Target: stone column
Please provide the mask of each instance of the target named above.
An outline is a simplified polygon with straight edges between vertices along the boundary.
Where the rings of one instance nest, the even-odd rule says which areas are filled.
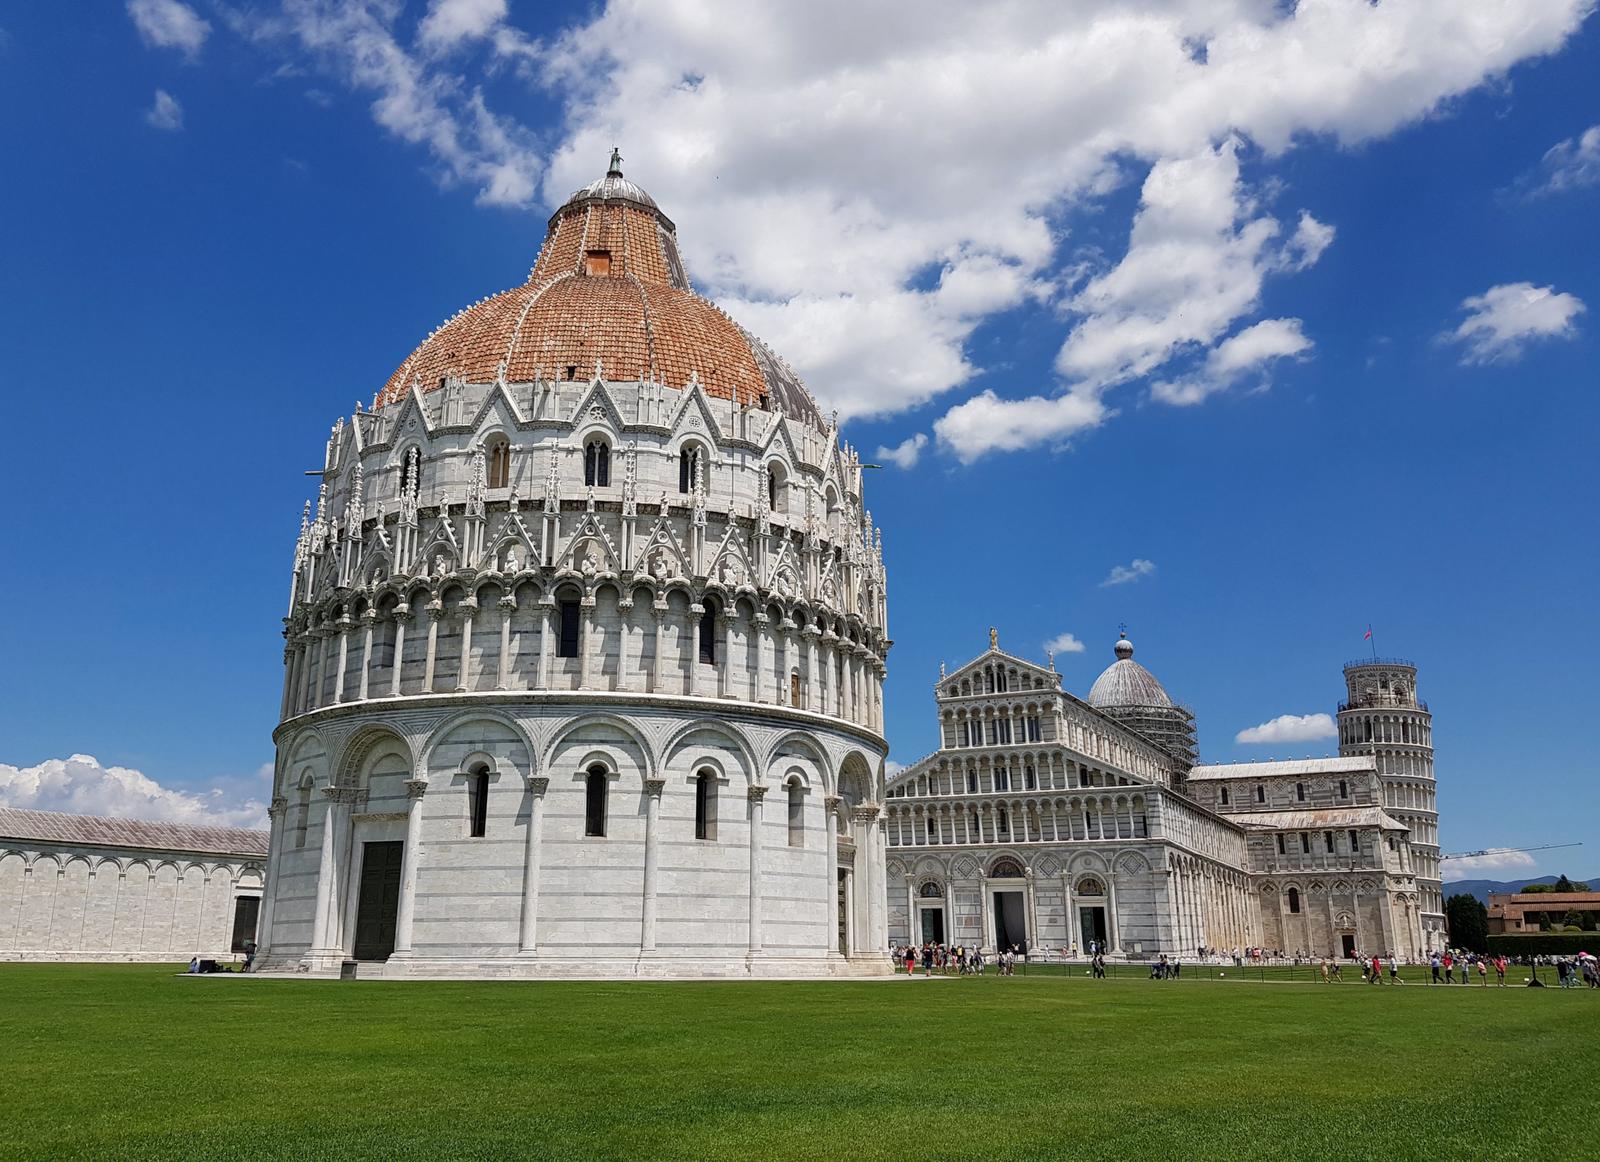
[[[403,604],[395,609],[393,614],[396,626],[394,651],[391,661],[391,673],[390,696],[398,696],[402,693],[403,661],[406,626],[413,616],[407,607]]]
[[[749,809],[749,951],[753,954],[759,953],[763,946],[762,921],[762,883],[763,859],[764,799],[769,787],[759,784],[751,784],[747,790]]]
[[[338,637],[337,667],[335,675],[333,702],[336,704],[344,702],[344,691],[348,652],[349,622],[347,617],[342,617],[339,622]]]
[[[358,700],[363,701],[368,700],[371,661],[373,641],[373,628],[376,618],[376,611],[370,606],[362,613],[363,635],[361,674],[358,692]]]
[[[978,880],[979,888],[979,899],[980,907],[978,948],[988,947],[993,935],[990,921],[989,896],[989,881],[986,874],[981,873]]]
[[[1120,926],[1116,905],[1116,894],[1113,874],[1108,873],[1106,877],[1107,899],[1107,920],[1108,930],[1107,937],[1113,953],[1121,954]]]
[[[417,874],[420,865],[421,847],[422,802],[429,785],[425,779],[410,779],[405,784],[408,796],[406,835],[402,858],[402,874],[396,921],[395,942],[392,956],[406,958],[413,956],[413,936]]]
[[[642,916],[641,951],[647,953],[654,952],[656,948],[657,889],[657,870],[659,839],[659,814],[661,797],[665,784],[665,778],[646,777],[644,784],[646,796],[646,824]]]
[[[840,795],[824,796],[826,877],[827,891],[825,949],[831,954],[838,955],[838,918],[837,914],[838,872],[838,809],[843,804]]]
[[[496,603],[501,615],[500,630],[500,645],[496,690],[504,690],[509,687],[511,668],[511,627],[513,615],[517,608],[515,596],[508,595],[503,597]]]
[[[651,667],[649,692],[660,694],[664,644],[664,634],[663,619],[668,607],[664,601],[659,600],[652,603],[654,643],[654,653]]]
[[[426,611],[429,616],[427,641],[423,682],[423,694],[430,694],[434,692],[437,647],[438,625],[445,615],[442,603],[435,599],[426,606]]]
[[[731,637],[730,621],[723,608],[716,614],[714,631],[716,636],[715,647],[717,682],[716,696],[720,698],[725,698],[731,695],[730,680]]]
[[[551,684],[552,655],[551,642],[551,622],[555,614],[555,603],[553,597],[548,596],[541,602],[540,625],[540,652],[538,672],[538,689],[549,689]]]
[[[462,630],[456,692],[464,692],[473,689],[472,660],[472,634],[477,607],[475,599],[469,599],[461,603]]]
[[[701,687],[699,651],[699,620],[704,611],[704,605],[691,603],[686,611],[685,636],[687,643],[688,679],[685,693],[691,696],[700,696],[702,692]]]
[[[817,712],[823,709],[820,676],[818,670],[818,642],[819,632],[816,628],[814,622],[809,622],[803,631],[805,664],[805,706],[809,711]]]
[[[339,875],[342,864],[340,857],[344,845],[341,831],[348,827],[345,805],[354,794],[343,787],[324,787],[324,793],[328,800],[324,815],[313,921],[312,947],[306,955],[314,967],[328,967],[327,961],[342,959],[342,950],[338,945],[338,930],[341,912]]]
[[[530,797],[530,811],[525,843],[525,860],[519,930],[519,956],[533,956],[537,954],[536,930],[540,876],[541,854],[540,849],[544,798],[549,782],[548,778],[529,775],[527,781]]]
[[[758,703],[767,702],[766,691],[770,668],[766,628],[769,623],[769,617],[763,612],[756,612],[752,618],[756,640],[756,673],[754,687],[753,700]]]
[[[905,877],[905,886],[908,911],[908,944],[920,944],[920,916],[915,887],[915,879],[913,874],[907,873]]]
[[[592,673],[591,660],[594,652],[593,647],[595,639],[595,609],[591,598],[585,600],[580,606],[582,620],[579,646],[580,664],[579,689],[587,690],[592,688]]]
[[[269,807],[269,848],[261,909],[259,914],[256,937],[258,962],[265,957],[270,948],[272,929],[272,922],[278,877],[279,864],[283,856],[283,821],[286,816],[288,801],[286,797],[274,796]],[[115,932],[115,914],[111,931]]]

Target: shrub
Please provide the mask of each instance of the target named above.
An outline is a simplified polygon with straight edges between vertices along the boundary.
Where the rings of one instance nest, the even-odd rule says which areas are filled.
[[[1594,945],[1600,944],[1595,933],[1547,933],[1524,935],[1502,934],[1488,936],[1488,949],[1491,954],[1502,954],[1511,957],[1556,955],[1554,956],[1571,956],[1581,951],[1600,952]]]

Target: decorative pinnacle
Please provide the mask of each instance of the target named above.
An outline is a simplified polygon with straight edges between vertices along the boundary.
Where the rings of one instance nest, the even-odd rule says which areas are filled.
[[[622,176],[622,157],[618,148],[614,146],[610,156],[609,165],[607,176]]]

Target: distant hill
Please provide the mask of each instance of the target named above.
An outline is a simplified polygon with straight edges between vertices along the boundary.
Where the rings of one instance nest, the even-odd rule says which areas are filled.
[[[1504,893],[1521,891],[1529,884],[1552,884],[1559,876],[1548,875],[1536,878],[1501,881],[1483,879],[1468,879],[1444,882],[1443,893],[1446,898],[1458,894],[1471,894],[1487,906],[1489,893]],[[1588,882],[1593,889],[1600,890],[1600,877],[1570,877],[1576,882]]]

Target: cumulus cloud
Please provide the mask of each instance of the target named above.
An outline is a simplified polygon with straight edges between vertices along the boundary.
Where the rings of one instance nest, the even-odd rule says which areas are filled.
[[[1528,342],[1541,339],[1574,338],[1577,333],[1575,319],[1586,310],[1586,305],[1574,295],[1555,291],[1553,286],[1537,287],[1527,281],[1494,286],[1483,294],[1465,299],[1461,305],[1467,316],[1448,337],[1464,346],[1463,364],[1481,364],[1518,359]]]
[[[1537,168],[1518,181],[1518,188],[1531,195],[1547,195],[1600,184],[1600,123],[1558,143],[1546,152]]]
[[[378,124],[427,152],[445,179],[474,187],[487,205],[552,204],[597,175],[613,144],[621,144],[629,169],[677,219],[696,283],[793,361],[821,401],[847,418],[898,413],[967,386],[978,372],[967,344],[982,323],[1023,304],[1046,300],[1063,308],[1062,382],[998,386],[949,410],[935,431],[965,461],[999,450],[1065,442],[1115,414],[1102,393],[1157,372],[1168,383],[1184,382],[1218,344],[1255,322],[1263,277],[1307,268],[1331,241],[1332,228],[1298,207],[1292,229],[1267,208],[1269,181],[1239,180],[1240,156],[1264,167],[1303,138],[1369,141],[1423,117],[1523,60],[1561,48],[1591,8],[1591,0],[1533,0],[1523,5],[1250,0],[1013,0],[1002,18],[961,0],[927,0],[910,23],[894,6],[745,0],[737,5],[607,3],[548,43],[517,30],[500,0],[432,0],[412,34],[406,9],[393,1],[284,0],[279,15],[230,17],[257,40],[318,61],[350,90],[372,93]],[[1127,256],[1064,280],[1072,212],[1097,207],[1132,174],[1146,189]],[[535,134],[485,99],[476,78],[512,74],[541,89],[559,104],[555,135]]]
[[[1489,873],[1533,869],[1536,865],[1534,858],[1526,852],[1492,849],[1488,849],[1484,854],[1451,858],[1443,864],[1443,874],[1455,881],[1479,873]]]
[[[1054,653],[1080,653],[1085,651],[1086,645],[1070,632],[1062,632],[1044,643],[1044,648]]]
[[[926,433],[917,433],[891,448],[880,444],[874,455],[875,459],[890,462],[903,469],[913,468],[917,463],[924,448],[928,442]]]
[[[1146,559],[1135,558],[1127,565],[1120,565],[1113,567],[1105,579],[1100,583],[1100,587],[1110,587],[1134,582],[1155,572],[1156,568],[1154,563]]]
[[[268,763],[249,778],[219,779],[202,794],[168,788],[136,769],[103,765],[91,755],[75,754],[65,759],[50,759],[26,768],[0,763],[0,804],[10,807],[219,826],[266,827],[266,807],[261,797],[269,793],[272,768]]]
[[[166,131],[177,131],[183,129],[183,110],[179,101],[164,90],[156,89],[152,106],[145,114],[145,122],[156,129]]]
[[[211,30],[211,25],[191,7],[180,0],[127,0],[126,9],[142,40],[150,47],[179,49],[189,60],[197,58]]]
[[[1163,402],[1183,406],[1200,403],[1211,395],[1229,388],[1249,374],[1261,372],[1270,364],[1280,359],[1299,356],[1310,350],[1313,344],[1303,333],[1301,319],[1265,319],[1231,336],[1209,352],[1203,364],[1187,377],[1174,381],[1158,381],[1151,385],[1151,396]]]
[[[1235,737],[1235,742],[1243,744],[1296,743],[1336,737],[1337,732],[1332,717],[1324,712],[1305,715],[1282,715],[1259,725],[1239,731]]]
[[[431,0],[426,14],[418,27],[417,40],[424,47],[437,50],[451,48],[464,42],[481,40],[503,25],[508,13],[507,0]]]
[[[257,43],[302,52],[349,89],[372,95],[371,115],[379,126],[404,142],[425,148],[434,163],[434,173],[445,185],[474,185],[479,204],[517,208],[533,204],[543,164],[532,132],[512,118],[491,110],[480,87],[468,82],[467,76],[432,63],[402,46],[396,26],[400,13],[398,5],[379,3],[328,4],[314,0],[285,0],[281,16],[234,12],[233,27]],[[422,25],[438,16],[436,37],[466,39],[474,9],[481,15],[483,6],[445,2],[431,8]]]

